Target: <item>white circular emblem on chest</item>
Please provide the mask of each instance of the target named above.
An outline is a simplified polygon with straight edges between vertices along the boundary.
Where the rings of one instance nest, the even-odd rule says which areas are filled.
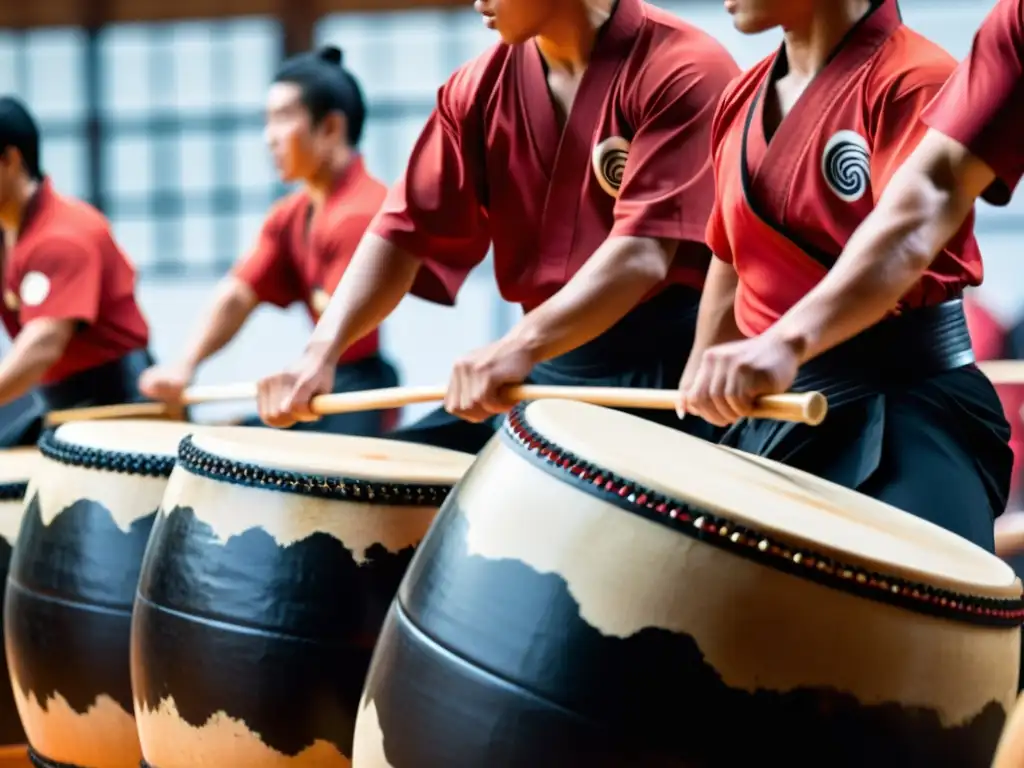
[[[617,198],[621,187],[630,149],[630,142],[621,137],[611,137],[602,142],[595,147],[592,154],[592,166],[598,182],[604,191],[612,197]]]
[[[310,303],[314,313],[320,316],[326,311],[332,296],[321,288],[317,288],[312,293]]]
[[[49,295],[51,287],[50,279],[47,276],[40,272],[33,271],[26,274],[21,283],[19,290],[21,301],[25,306],[33,307],[41,305]]]
[[[822,173],[827,183],[835,195],[845,202],[851,203],[860,200],[866,192],[870,184],[870,151],[866,140],[857,132],[850,130],[841,130],[834,134],[828,141],[823,152],[821,162]]]

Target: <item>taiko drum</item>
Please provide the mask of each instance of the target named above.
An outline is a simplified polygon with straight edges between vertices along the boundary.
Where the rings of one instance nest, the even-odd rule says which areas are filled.
[[[472,768],[479,766],[682,768],[770,765],[893,768],[990,765],[1016,691],[1022,607],[1020,582],[1000,559],[940,528],[850,491],[766,460],[753,459],[622,413],[579,403],[544,401],[517,408],[452,494],[411,564],[381,633],[359,711],[354,750],[355,768]]]
[[[240,429],[199,435],[183,442],[142,569],[133,625],[132,680],[145,765],[154,768],[338,768],[349,765],[357,706],[373,647],[386,612],[415,549],[434,519],[438,508],[474,457],[424,446],[352,437]]]
[[[133,715],[129,660],[131,610],[145,547],[180,441],[194,426],[160,421],[70,423],[43,435],[39,443],[41,457],[26,496],[25,513],[7,580],[4,636],[15,699],[34,763],[45,768],[138,768],[141,752]]]
[[[39,456],[35,448],[18,448],[0,451],[0,570],[5,581],[22,519],[25,495]],[[7,683],[0,685],[0,768],[20,768],[29,764],[25,747],[25,734],[20,722],[11,687]],[[0,658],[4,666],[3,679],[8,680],[6,655]]]

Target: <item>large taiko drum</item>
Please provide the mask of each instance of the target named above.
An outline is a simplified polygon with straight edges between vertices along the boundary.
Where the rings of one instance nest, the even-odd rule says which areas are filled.
[[[475,768],[479,766],[682,768],[785,765],[839,768],[988,767],[1016,692],[1022,607],[1020,582],[1002,561],[958,537],[879,502],[765,460],[755,460],[618,412],[577,403],[545,400],[515,410],[449,499],[410,567],[380,636],[357,721],[354,768]]]
[[[145,763],[153,768],[340,768],[349,764],[357,707],[376,638],[408,563],[447,495],[472,462],[472,456],[424,446],[353,437],[238,429],[184,440],[143,565],[133,624],[132,671],[136,711]]]
[[[44,434],[39,443],[41,458],[27,493],[25,513],[7,581],[4,636],[15,699],[36,765],[82,768],[137,768],[141,755],[133,714],[129,659],[131,610],[145,546],[181,441],[194,427],[162,421],[78,422]]]
[[[14,546],[17,539],[24,507],[24,499],[30,479],[38,461],[38,451],[33,448],[18,448],[0,451],[0,576],[6,580]],[[25,747],[25,734],[20,722],[11,687],[0,681],[0,768],[14,768],[29,765]],[[0,660],[3,664],[1,680],[8,680],[6,657],[0,655]],[[3,599],[0,595],[0,606]]]

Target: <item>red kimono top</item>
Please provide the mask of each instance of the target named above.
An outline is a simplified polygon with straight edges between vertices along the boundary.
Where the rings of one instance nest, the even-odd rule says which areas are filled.
[[[739,277],[735,316],[742,331],[751,336],[764,332],[825,276],[855,230],[870,213],[890,178],[928,130],[918,117],[957,65],[944,50],[902,24],[896,0],[880,0],[846,37],[768,141],[764,132],[763,95],[776,77],[786,70],[784,49],[753,67],[733,84],[721,101],[712,131],[717,200],[707,228],[707,241],[717,257],[733,264]],[[961,294],[964,287],[981,283],[981,256],[973,235],[973,214],[903,300],[904,308],[935,304]]]
[[[713,111],[722,91],[739,70],[727,51],[708,34],[640,0],[620,0],[598,41],[563,131],[548,89],[544,64],[535,44],[497,45],[456,71],[440,89],[437,105],[415,146],[403,177],[391,191],[371,230],[424,262],[414,292],[436,302],[452,303],[464,279],[494,245],[494,270],[502,297],[530,311],[559,291],[608,237],[631,236],[676,240],[680,246],[667,283],[701,287],[709,258],[703,235],[713,202],[714,186],[708,151]]]

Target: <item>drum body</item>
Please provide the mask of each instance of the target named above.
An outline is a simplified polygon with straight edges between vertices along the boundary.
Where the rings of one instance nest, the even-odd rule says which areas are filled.
[[[333,768],[348,766],[357,706],[376,637],[413,552],[436,516],[437,509],[474,457],[442,450],[381,440],[239,428],[184,441],[145,559],[135,608],[132,645],[132,682],[145,764],[154,768],[285,768]]]
[[[38,453],[35,449],[21,448],[0,451],[0,570],[5,581],[22,519],[26,491],[38,459]],[[25,734],[20,722],[11,687],[6,684],[0,684],[0,768],[29,766],[25,748]],[[5,654],[0,660],[3,664],[3,680],[9,680]],[[0,606],[3,600],[0,596]]]
[[[127,421],[114,423],[88,422],[69,424],[44,434],[38,446],[42,455],[27,494],[25,512],[6,587],[5,644],[15,699],[36,765],[84,768],[135,768],[142,758],[133,716],[129,662],[130,616],[142,558],[179,442],[194,426],[164,422]]]
[[[478,766],[548,768],[693,768],[773,765],[848,767],[989,766],[1016,689],[1022,609],[1020,584],[1002,561],[954,535],[840,487],[763,460],[756,461],[624,414],[577,403],[546,401],[515,410],[449,499],[410,567],[378,642],[358,718],[353,762],[356,768],[474,768]]]

